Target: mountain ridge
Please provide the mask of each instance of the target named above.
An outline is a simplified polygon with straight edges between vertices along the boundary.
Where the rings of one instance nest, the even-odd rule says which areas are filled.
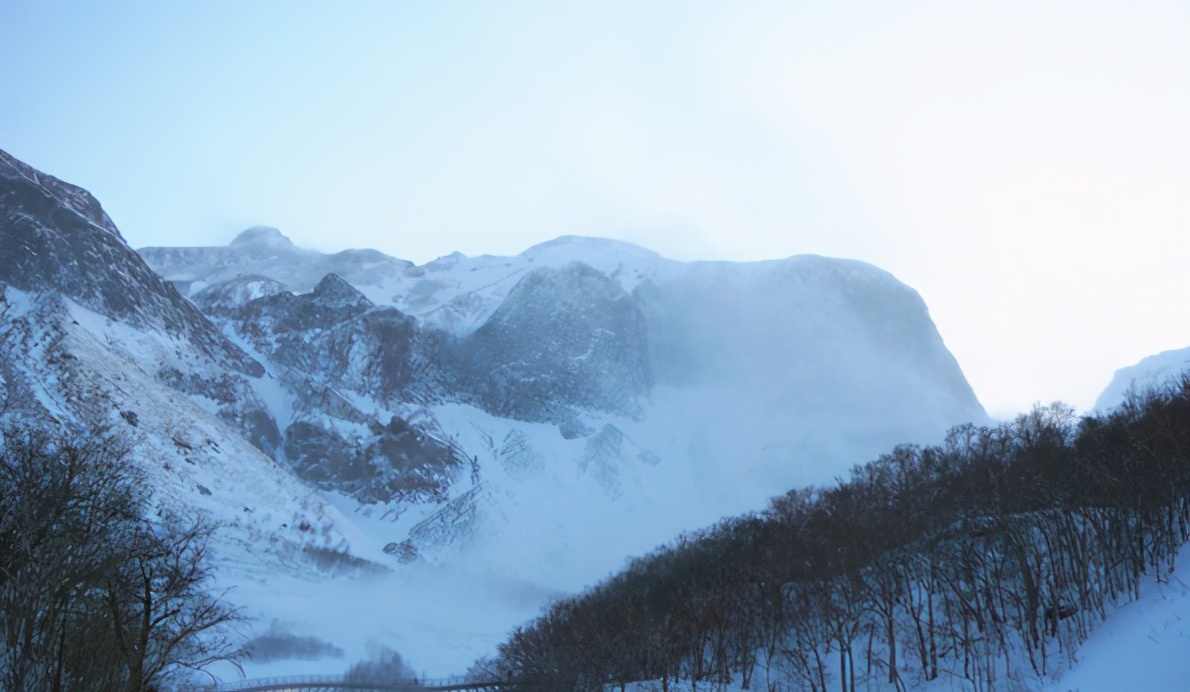
[[[1167,385],[1171,380],[1186,372],[1190,372],[1190,347],[1176,349],[1171,349],[1147,356],[1134,364],[1117,369],[1109,382],[1097,399],[1094,407],[1095,411],[1106,411],[1123,402],[1133,394],[1143,395],[1149,390]]]
[[[253,547],[276,574],[305,575],[318,569],[303,557],[305,548],[344,552],[396,571],[465,565],[521,583],[533,594],[573,590],[683,531],[753,508],[791,487],[824,482],[897,443],[939,440],[949,426],[987,417],[916,292],[885,271],[860,262],[807,256],[753,263],[677,262],[620,241],[563,236],[511,257],[449,255],[420,266],[368,249],[324,254],[296,247],[276,229],[255,226],[221,248],[148,248],[134,254],[86,192],[35,185],[42,175],[0,164],[0,233],[13,252],[0,265],[4,307],[0,307],[0,382],[10,417],[31,412],[78,426],[117,425],[141,438],[140,461],[151,466],[163,502],[212,511],[232,526],[224,550],[235,557],[237,579],[262,580]]]

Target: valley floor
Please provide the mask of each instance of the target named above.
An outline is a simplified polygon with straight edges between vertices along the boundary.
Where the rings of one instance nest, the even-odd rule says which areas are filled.
[[[510,627],[535,615],[537,594],[518,593],[518,586],[479,573],[425,567],[383,577],[308,581],[290,577],[259,578],[236,584],[236,601],[250,604],[249,611],[262,618],[251,625],[255,632],[277,627],[298,634],[315,636],[343,649],[343,657],[314,660],[285,660],[246,663],[244,672],[250,678],[278,675],[337,674],[381,644],[398,650],[418,674],[436,676],[462,673],[475,658],[491,652]],[[1121,606],[1099,625],[1078,652],[1078,661],[1055,681],[1024,680],[1018,689],[1051,692],[1173,692],[1190,690],[1190,543],[1181,549],[1174,573],[1145,579],[1141,600]],[[933,692],[970,689],[962,680],[950,679],[915,688]],[[653,692],[662,686],[659,682],[629,685],[626,692]],[[861,683],[859,689],[871,691],[893,689],[882,682]],[[723,687],[702,682],[697,689],[737,692],[740,686]],[[690,692],[693,686],[686,682],[669,685],[674,692]],[[764,690],[763,671],[758,671],[751,690]],[[219,676],[229,680],[239,677],[233,670],[219,670]]]

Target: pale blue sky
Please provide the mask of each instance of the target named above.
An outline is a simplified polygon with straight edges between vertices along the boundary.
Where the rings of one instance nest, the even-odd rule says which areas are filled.
[[[0,2],[0,147],[34,166],[95,192],[132,246],[224,244],[250,224],[277,225],[298,244],[327,251],[366,246],[419,262],[454,251],[510,255],[562,233],[598,235],[634,241],[677,259],[763,259],[808,252],[868,260],[921,291],[943,336],[990,412],[1004,415],[1053,398],[1088,407],[1115,369],[1156,351],[1190,345],[1190,2],[663,3],[107,2]]]

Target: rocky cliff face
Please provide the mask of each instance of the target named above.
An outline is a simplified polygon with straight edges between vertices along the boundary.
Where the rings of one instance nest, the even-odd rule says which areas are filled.
[[[517,283],[486,322],[451,349],[451,365],[460,391],[469,393],[481,408],[497,415],[527,421],[546,421],[570,426],[583,412],[592,411],[640,417],[652,384],[646,320],[637,305],[618,283],[584,263],[575,262],[558,269],[543,267],[529,272]]]
[[[133,447],[132,459],[140,464],[160,509],[185,513],[201,507],[224,522],[222,538],[229,545],[257,544],[261,564],[277,565],[309,545],[336,545],[344,540],[323,502],[261,450],[280,443],[276,425],[256,391],[265,368],[236,345],[129,248],[97,201],[85,191],[39,172],[0,151],[0,391],[0,423],[51,427],[124,437]]]
[[[867,418],[858,434],[869,434],[871,417],[894,436],[898,427],[906,439],[930,436],[929,431],[963,420],[983,420],[984,412],[956,362],[943,343],[920,296],[886,272],[860,262],[801,255],[784,260],[751,264],[699,263],[674,276],[644,280],[632,293],[648,322],[650,360],[658,384],[682,388],[712,388],[743,405],[762,399],[774,409],[808,418]]]
[[[191,303],[184,299],[129,248],[99,203],[84,190],[39,172],[0,150],[0,248],[0,279],[22,291],[56,291],[98,314],[139,326],[159,328],[193,345],[229,369],[256,377],[263,369],[219,334]]]
[[[268,439],[271,426],[259,400],[254,396],[250,382],[264,374],[264,367],[220,333],[198,309],[145,264],[144,260],[129,248],[98,202],[88,192],[41,173],[0,151],[0,248],[0,282],[39,297],[37,310],[46,324],[65,319],[77,325],[65,304],[52,308],[54,297],[68,299],[73,304],[133,329],[162,334],[176,342],[172,356],[143,361],[160,383],[191,396],[200,398],[213,413],[251,438]],[[136,347],[125,342],[112,344],[136,358]]]
[[[253,438],[253,442],[293,468],[298,475],[324,489],[346,492],[362,502],[418,502],[444,499],[461,465],[459,453],[425,429],[413,427],[401,416],[436,396],[440,398],[416,321],[392,307],[376,307],[368,298],[335,274],[327,274],[310,293],[294,295],[277,282],[253,274],[208,286],[193,296],[196,303],[266,362],[285,405],[276,408],[276,439]]]

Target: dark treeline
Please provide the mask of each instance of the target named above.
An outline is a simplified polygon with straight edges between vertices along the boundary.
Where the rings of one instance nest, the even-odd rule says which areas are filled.
[[[0,689],[13,692],[117,691],[136,692],[179,688],[195,669],[236,656],[237,648],[222,627],[239,619],[235,610],[209,591],[211,563],[208,547],[214,526],[203,518],[184,519],[152,513],[145,481],[128,459],[128,443],[101,430],[79,437],[63,430],[9,425],[0,429]]]
[[[622,572],[578,596],[554,603],[537,620],[515,630],[494,659],[479,663],[475,671],[558,690],[587,690],[639,680],[681,680],[714,684],[735,681],[750,689],[856,690],[857,684],[902,689],[944,676],[961,678],[973,690],[995,689],[1054,673],[1114,605],[1138,597],[1143,574],[1153,569],[1160,578],[1172,571],[1175,554],[1190,536],[1190,375],[1162,392],[1131,400],[1109,414],[1078,419],[1070,407],[1055,403],[991,428],[965,425],[952,429],[941,446],[902,446],[854,470],[834,488],[794,491],[773,500],[767,511],[732,519],[680,539],[630,563]]]

